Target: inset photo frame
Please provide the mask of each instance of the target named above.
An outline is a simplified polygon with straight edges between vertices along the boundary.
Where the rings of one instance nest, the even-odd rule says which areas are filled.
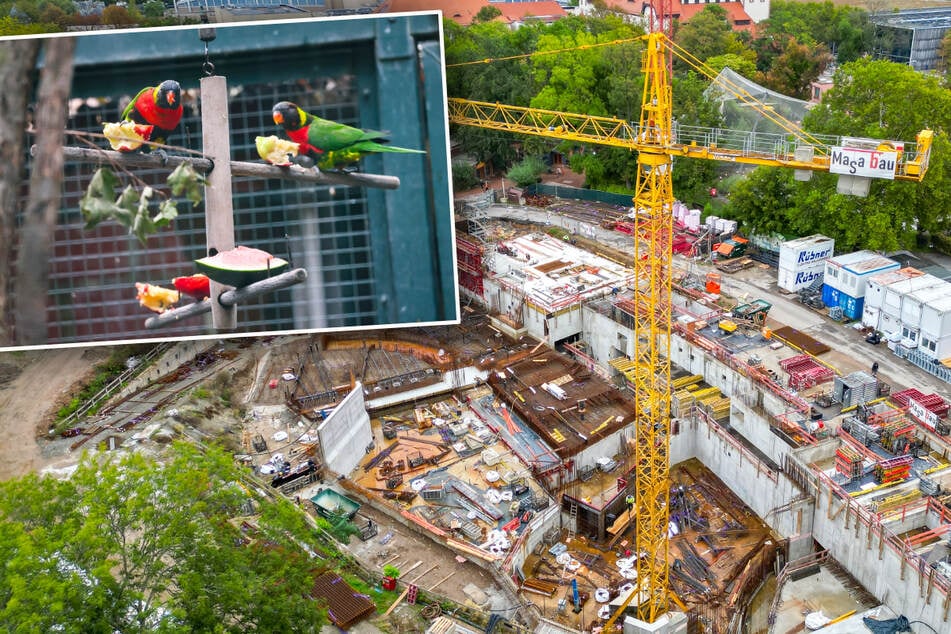
[[[0,39],[0,58],[17,61],[0,67],[0,82],[9,89],[0,106],[0,142],[15,149],[0,178],[0,348],[234,336],[459,322],[442,32],[439,12],[416,13],[225,24]]]

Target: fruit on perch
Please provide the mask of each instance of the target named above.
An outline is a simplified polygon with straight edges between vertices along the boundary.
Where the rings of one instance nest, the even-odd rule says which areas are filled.
[[[316,160],[318,168],[327,170],[345,166],[359,161],[363,156],[373,153],[401,153],[424,154],[424,151],[385,145],[389,140],[386,133],[372,130],[365,130],[317,117],[304,111],[292,102],[283,101],[273,105],[272,116],[275,124],[281,126],[290,139],[299,144],[299,154],[310,156]]]
[[[172,283],[176,290],[199,300],[210,296],[210,282],[208,276],[200,273],[189,276],[178,277],[172,278]]]
[[[215,255],[196,260],[196,264],[201,272],[207,275],[211,280],[227,286],[242,287],[285,271],[289,266],[288,262],[265,251],[243,246],[238,246],[233,249],[220,252]]]
[[[164,144],[169,136],[177,129],[183,114],[180,84],[174,80],[165,80],[158,85],[144,88],[138,93],[122,112],[121,119],[127,121],[154,126],[152,142]],[[142,151],[147,151],[150,146],[145,146]]]
[[[162,313],[176,304],[180,299],[180,293],[176,290],[169,289],[156,285],[136,282],[137,295],[140,305],[145,307],[158,313]]]
[[[280,166],[290,165],[289,156],[298,156],[299,144],[272,135],[267,137],[259,136],[255,138],[256,147],[260,157],[269,163]]]
[[[125,152],[131,152],[140,148],[145,141],[149,141],[155,126],[138,124],[131,121],[124,121],[117,123],[103,123],[103,133],[109,142],[112,149],[116,151]]]

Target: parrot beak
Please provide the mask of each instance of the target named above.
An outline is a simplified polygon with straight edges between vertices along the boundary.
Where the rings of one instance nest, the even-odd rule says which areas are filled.
[[[275,123],[275,124],[279,125],[283,124],[284,119],[282,113],[278,112],[274,112],[273,115],[273,119]]]
[[[176,101],[176,99],[174,93],[170,92],[166,96],[169,107],[170,106],[174,106]]]

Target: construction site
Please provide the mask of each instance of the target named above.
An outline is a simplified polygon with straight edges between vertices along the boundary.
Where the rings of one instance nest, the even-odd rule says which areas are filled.
[[[946,376],[880,349],[844,311],[819,310],[779,284],[770,264],[743,257],[750,241],[735,235],[736,222],[706,217],[673,199],[673,157],[795,169],[800,181],[817,171],[841,174],[842,193],[868,190],[868,177],[834,171],[829,154],[865,151],[888,154],[895,171],[883,177],[919,183],[928,167],[933,132],[924,129],[895,152],[846,145],[846,139],[808,136],[792,124],[781,134],[750,131],[739,136],[682,124],[673,133],[669,38],[658,31],[644,37],[642,112],[637,122],[450,99],[449,120],[455,124],[629,149],[639,155],[632,207],[621,210],[559,200],[505,196],[489,191],[457,203],[456,240],[460,295],[459,324],[304,335],[253,346],[230,343],[182,352],[182,364],[65,432],[72,450],[88,442],[109,448],[145,442],[162,431],[160,417],[180,421],[173,396],[204,382],[241,383],[244,418],[218,430],[268,491],[294,498],[301,508],[334,526],[349,525],[358,533],[345,546],[380,573],[382,587],[415,599],[420,591],[436,593],[429,632],[451,632],[439,618],[439,596],[486,615],[482,632],[605,633],[862,632],[866,620],[906,619],[940,633],[951,630],[951,427]],[[348,628],[371,612],[356,602],[336,625]],[[329,577],[318,586],[330,601],[337,580]]]
[[[248,415],[241,425],[242,456],[261,478],[287,495],[307,500],[309,512],[355,523],[376,566],[396,559],[384,542],[394,529],[428,546],[411,546],[406,579],[421,587],[454,588],[460,601],[543,631],[598,631],[637,588],[637,492],[635,372],[630,334],[636,308],[629,290],[608,285],[552,312],[510,281],[523,278],[528,287],[539,268],[571,267],[586,258],[576,246],[554,240],[546,259],[521,259],[522,278],[512,257],[484,257],[483,297],[466,292],[460,325],[300,336],[283,345],[250,346],[247,341],[181,357],[189,361],[84,426],[68,429],[70,445],[139,443],[154,433],[174,394],[221,374],[243,377],[252,366]],[[948,404],[941,381],[866,344],[860,330],[840,325],[775,290],[775,279],[764,264],[720,275],[718,294],[705,290],[709,265],[676,258],[671,340],[669,522],[664,536],[673,608],[663,621],[668,631],[802,631],[809,618],[840,619],[825,632],[862,631],[861,616],[912,615],[940,631],[947,626],[951,587]],[[524,223],[525,208],[517,223],[488,219],[484,224],[502,244],[536,243],[541,226]],[[256,349],[266,355],[245,368],[240,359]],[[619,280],[630,270],[613,262]],[[435,558],[440,549],[451,555],[445,563]]]

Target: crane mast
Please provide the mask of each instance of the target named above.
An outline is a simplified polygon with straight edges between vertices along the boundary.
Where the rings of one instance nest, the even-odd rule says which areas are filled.
[[[672,159],[666,149],[671,140],[672,109],[669,71],[662,34],[652,33],[648,37],[643,59],[644,86],[640,122],[642,148],[638,155],[634,202],[635,224],[634,349],[635,372],[634,394],[637,411],[635,441],[635,503],[638,594],[638,618],[651,623],[667,611],[668,603],[669,444],[670,366],[668,359],[671,330],[671,262],[669,256],[672,240],[673,204]]]

